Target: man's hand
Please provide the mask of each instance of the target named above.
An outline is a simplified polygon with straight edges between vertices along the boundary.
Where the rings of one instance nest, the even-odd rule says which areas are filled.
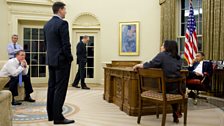
[[[21,61],[21,66],[25,68],[27,67],[27,63],[26,60],[22,60],[24,61]]]
[[[192,64],[198,61],[196,60],[198,59],[193,59],[192,62]]]
[[[202,76],[204,75],[197,72],[194,73],[198,76]]]
[[[138,64],[134,66],[133,69],[135,71],[137,71],[138,68],[143,68],[143,64]]]

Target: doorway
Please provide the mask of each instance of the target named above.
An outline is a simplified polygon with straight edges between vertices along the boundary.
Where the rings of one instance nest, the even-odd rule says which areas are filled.
[[[97,79],[98,77],[96,73],[97,73],[97,67],[98,69],[97,60],[98,62],[97,58],[97,54],[96,50],[98,42],[98,33],[96,32],[88,32],[90,31],[86,32],[85,31],[81,32],[77,32],[75,34],[77,35],[75,35],[76,37],[74,45],[75,49],[76,52],[76,45],[82,40],[82,37],[86,35],[89,36],[90,40],[89,43],[86,44],[87,60],[85,68],[86,72],[86,77],[85,82],[88,83],[97,83]],[[74,74],[75,76],[78,69],[78,65],[74,65],[76,66],[76,70]],[[75,55],[77,53],[75,52],[74,52]],[[75,58],[77,58],[76,55]]]

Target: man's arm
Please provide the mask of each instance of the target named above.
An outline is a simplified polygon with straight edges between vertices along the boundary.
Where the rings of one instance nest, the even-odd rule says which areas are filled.
[[[12,46],[9,44],[7,47],[8,54],[10,55],[14,55],[15,53],[14,47],[13,49]]]
[[[16,66],[13,62],[7,62],[6,67],[7,71],[11,74],[10,75],[15,77],[19,75],[24,69],[22,66],[19,66],[17,69]]]
[[[21,45],[19,45],[17,46],[19,47],[16,51],[16,52],[24,49],[23,48]]]
[[[213,67],[211,62],[204,62],[205,64],[205,68],[203,64],[203,70],[204,68],[203,72],[205,72],[203,74],[207,73],[209,76],[213,73],[212,72]]]
[[[76,50],[77,57],[78,56],[80,56],[82,52],[82,49],[80,41],[77,45]]]
[[[67,21],[63,21],[63,24],[62,22],[59,32],[60,30],[61,39],[63,48],[62,46],[62,49],[64,54],[70,63],[71,62],[73,61],[73,57],[71,51],[71,47],[70,40],[69,36],[68,25]]]
[[[21,66],[24,68],[22,72],[23,75],[27,75],[28,73],[29,67],[25,59],[23,62],[22,60]]]

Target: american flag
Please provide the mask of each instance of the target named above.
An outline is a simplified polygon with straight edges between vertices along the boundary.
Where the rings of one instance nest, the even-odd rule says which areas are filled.
[[[188,19],[186,31],[185,38],[185,42],[184,55],[189,65],[190,64],[191,64],[193,59],[195,58],[196,54],[198,51],[198,43],[196,31],[196,23],[194,15],[194,11],[193,6],[191,0],[190,1],[189,13],[189,17]]]

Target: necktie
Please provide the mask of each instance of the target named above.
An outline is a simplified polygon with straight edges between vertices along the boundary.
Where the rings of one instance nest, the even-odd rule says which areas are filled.
[[[194,69],[198,68],[197,67],[200,63],[201,62],[195,62],[195,63]]]
[[[19,86],[22,87],[22,71],[19,75]]]
[[[14,45],[14,49],[18,49],[16,47],[16,44],[12,44]]]
[[[22,73],[23,72],[19,73],[19,86],[22,87]],[[22,63],[19,63],[19,67],[21,64]]]

